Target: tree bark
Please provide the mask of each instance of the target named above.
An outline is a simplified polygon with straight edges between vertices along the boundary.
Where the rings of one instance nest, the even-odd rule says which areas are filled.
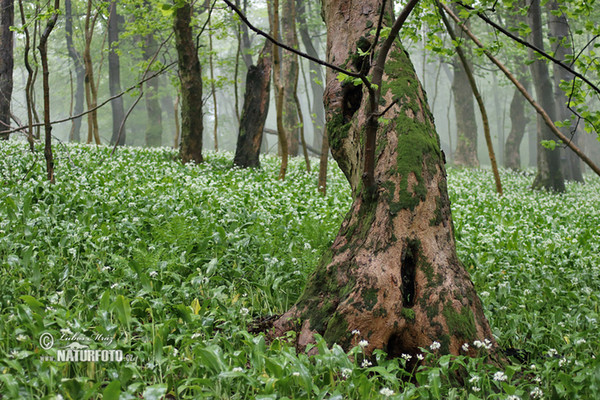
[[[257,61],[257,65],[252,65],[248,70],[246,78],[246,87],[237,143],[234,161],[234,165],[244,168],[251,167],[260,167],[260,162],[259,157],[264,127],[268,112],[269,104],[271,72],[272,66],[271,52],[273,46],[270,41],[266,41]]]
[[[299,119],[295,100],[299,74],[298,56],[288,51],[282,51],[281,76],[283,88],[283,123],[288,136],[288,152],[290,156],[297,156],[299,153]],[[282,0],[281,35],[284,43],[294,48],[298,49],[298,40],[296,32],[296,21],[295,0]]]
[[[0,132],[10,128],[10,109],[13,87],[13,66],[14,62],[13,49],[13,41],[14,33],[9,28],[14,25],[14,0],[1,0],[0,3]],[[0,140],[8,140],[10,134],[0,134]]]
[[[552,0],[549,5],[551,11],[548,15],[548,22],[553,54],[555,58],[563,62],[567,62],[567,56],[572,53],[571,46],[569,42],[569,23],[566,17],[560,10],[559,5],[556,0]],[[555,63],[553,69],[554,87],[556,111],[556,118],[561,121],[570,119],[572,115],[567,105],[568,99],[565,93],[560,87],[561,81],[568,82],[572,82],[575,76]],[[563,162],[562,164],[564,179],[583,182],[583,178],[580,159],[572,150],[566,148],[561,150]],[[575,120],[571,120],[570,126],[562,127],[562,131],[565,136],[570,137],[575,144],[578,144],[578,136],[575,132],[576,128]],[[560,12],[560,16],[555,14]]]
[[[191,26],[192,7],[186,2],[174,12],[174,29],[176,48],[178,56],[179,76],[181,87],[181,135],[180,156],[183,163],[193,162],[198,163],[203,163],[202,150],[203,118],[202,109],[202,83],[201,66],[198,57]]]
[[[467,75],[461,62],[457,54],[453,60],[454,74],[451,88],[454,96],[454,107],[456,120],[457,140],[453,161],[455,165],[466,167],[479,167],[479,162],[477,152],[477,138],[478,134],[474,106],[474,99],[472,91],[469,88],[469,81]],[[471,53],[467,47],[465,52]],[[471,58],[469,53],[466,58]]]
[[[533,183],[532,187],[536,189],[545,189],[560,192],[564,192],[565,188],[560,162],[560,151],[552,150],[542,146],[541,142],[545,140],[552,141],[555,137],[552,132],[539,115],[537,119],[538,145],[538,152],[537,163],[538,171]],[[546,112],[552,121],[556,121],[556,109],[553,91],[547,65],[544,60],[539,59],[530,49],[530,58],[536,59],[530,66],[532,72],[533,82],[539,103]],[[529,23],[531,28],[531,34],[532,44],[543,51],[544,45],[541,18],[540,0],[532,0],[528,14]]]
[[[321,149],[319,169],[318,188],[319,192],[325,197],[327,190],[327,174],[329,154],[329,145],[327,135],[328,134],[324,133],[321,145]]]
[[[145,99],[147,115],[147,122],[145,138],[146,146],[151,147],[158,147],[162,146],[162,136],[163,132],[162,121],[162,109],[159,100],[159,81],[158,77],[154,77],[146,83],[145,95]],[[152,60],[157,49],[157,45],[153,31],[145,36],[144,40],[146,45],[144,51],[144,60],[148,62],[148,61]]]
[[[115,96],[121,92],[120,73],[120,60],[118,52],[116,50],[119,40],[119,16],[117,12],[117,4],[116,0],[111,0],[109,5],[110,9],[109,13],[108,26],[109,54],[108,53],[109,75],[109,90],[111,96]],[[121,146],[125,144],[126,136],[126,131],[124,126],[120,136],[119,135],[120,128],[125,116],[123,98],[118,96],[111,103],[113,132],[112,130],[111,145],[117,144]]]
[[[443,157],[427,100],[408,56],[398,40],[394,43],[387,61],[373,68],[384,68],[380,99],[383,107],[390,107],[384,116],[389,123],[376,125],[375,192],[365,188],[362,178],[365,153],[363,145],[367,120],[374,119],[366,113],[373,103],[362,86],[349,88],[338,81],[336,74],[328,70],[325,97],[328,137],[333,155],[352,186],[353,203],[332,246],[322,259],[298,302],[274,324],[273,335],[292,329],[299,330],[298,347],[303,348],[319,333],[331,344],[336,343],[347,349],[365,338],[368,342],[365,351],[369,354],[375,349],[385,349],[390,356],[415,355],[434,341],[441,343],[441,352],[459,354],[462,344],[478,339],[493,339],[479,299],[468,275],[456,254]],[[352,3],[342,0],[324,0],[323,13],[328,30],[327,61],[357,71],[362,63],[358,49],[370,48],[373,27],[378,24],[381,2],[374,0]],[[355,329],[361,332],[359,337],[352,334]],[[392,14],[389,1],[386,13]]]

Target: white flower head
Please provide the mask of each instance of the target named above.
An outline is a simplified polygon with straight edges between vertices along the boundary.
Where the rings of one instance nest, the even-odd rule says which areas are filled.
[[[102,269],[102,271],[110,271],[113,269],[109,266],[104,266]]]
[[[520,400],[520,397],[516,395],[510,395],[505,399],[508,400]]]
[[[386,397],[390,397],[391,396],[394,394],[394,391],[386,387],[384,387],[378,392],[382,395]]]
[[[351,333],[351,334],[356,336],[360,335],[360,331],[358,329],[354,329]]]
[[[362,348],[364,348],[368,346],[368,341],[363,339],[364,340],[359,341],[358,345]]]
[[[461,347],[464,352],[467,352],[469,348],[469,344],[468,343],[464,343]]]
[[[249,313],[249,309],[245,307],[241,308],[240,312],[242,316],[248,315]]]
[[[407,361],[411,361],[410,360],[412,357],[412,355],[408,354],[402,354],[401,357]]]
[[[369,361],[370,360],[364,359],[361,364],[362,367],[365,368],[366,368],[372,365],[373,364]]]
[[[348,379],[350,376],[352,372],[353,371],[349,368],[342,368],[341,371],[342,376],[344,379]]]
[[[232,372],[243,372],[243,368],[239,367],[234,367],[232,370]]]
[[[27,340],[27,336],[23,335],[24,334],[20,334],[15,338],[19,341],[23,341]]]
[[[156,271],[151,271],[149,274],[150,277],[154,277],[158,275],[158,272]]]
[[[296,376],[300,376],[300,372],[296,371],[292,373],[292,375],[298,377]]]
[[[430,349],[434,351],[440,348],[441,346],[441,344],[439,342],[435,341],[430,345]]]
[[[481,389],[479,387],[475,386],[474,385],[471,389],[474,391],[472,392],[479,392]]]
[[[419,360],[423,360],[424,358],[423,354],[417,354],[417,359]]]
[[[507,376],[504,372],[500,371],[498,371],[493,375],[493,379],[500,382],[502,381],[506,381],[508,377]]]
[[[530,393],[531,398],[535,399],[544,397],[543,396],[543,391],[538,387],[534,387],[534,388]]]
[[[480,379],[481,378],[477,375],[473,375],[469,380],[470,383],[474,383],[479,381]]]

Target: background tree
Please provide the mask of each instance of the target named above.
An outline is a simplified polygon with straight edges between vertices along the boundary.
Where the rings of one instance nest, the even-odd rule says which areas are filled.
[[[108,31],[109,53],[108,52],[109,75],[109,91],[111,96],[115,96],[121,92],[120,63],[120,59],[118,47],[119,43],[119,35],[120,17],[117,11],[117,1],[111,0],[109,4]],[[124,123],[125,116],[124,111],[123,97],[118,97],[111,101],[112,119],[112,131],[111,144],[117,144],[121,146],[125,144],[126,134],[125,127],[121,128],[121,124]]]
[[[82,114],[84,107],[84,93],[85,69],[81,55],[77,50],[74,44],[73,33],[73,23],[72,0],[65,0],[65,28],[67,48],[69,56],[72,60],[75,71],[76,80],[75,89],[73,114],[77,115]],[[76,142],[80,142],[80,131],[82,120],[81,116],[73,119],[69,136],[69,139]],[[109,54],[109,73],[111,73],[111,57]]]
[[[13,38],[14,34],[11,28],[14,24],[14,0],[1,0],[0,3],[0,132],[6,130],[10,127],[11,109],[11,104],[13,85]],[[7,140],[10,136],[7,134],[0,134],[0,140]]]
[[[198,57],[191,24],[192,8],[189,3],[183,2],[180,7],[176,7],[174,14],[174,32],[179,68],[178,74],[181,87],[181,134],[180,157],[184,163],[192,161],[198,163],[203,163],[202,148],[203,120],[202,109],[202,81],[201,66]]]
[[[555,136],[546,124],[542,120],[538,115],[538,169],[536,177],[533,183],[533,188],[542,188],[559,192],[563,192],[565,189],[560,163],[560,153],[552,148],[549,148],[543,143],[554,142]],[[534,86],[539,103],[553,121],[555,121],[556,110],[554,96],[546,62],[531,51],[531,57],[536,60],[530,65]],[[531,41],[533,45],[542,50],[544,49],[543,35],[541,19],[541,9],[539,0],[533,0],[529,7],[528,18],[531,29]]]

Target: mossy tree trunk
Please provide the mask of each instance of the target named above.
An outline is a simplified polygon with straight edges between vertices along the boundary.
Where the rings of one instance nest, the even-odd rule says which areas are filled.
[[[111,96],[116,96],[122,91],[121,87],[120,70],[120,57],[116,48],[119,43],[119,31],[120,17],[117,11],[117,4],[116,0],[112,0],[109,4],[108,35],[109,47],[108,61],[109,67],[109,91]],[[125,119],[124,102],[122,97],[118,97],[111,101],[112,121],[113,130],[110,143],[113,144],[117,143],[120,146],[124,146],[126,138],[125,127],[123,127],[120,137],[121,125]]]
[[[271,50],[273,45],[267,40],[258,58],[257,65],[251,65],[247,72],[246,81],[246,87],[237,143],[234,164],[241,167],[260,167],[259,157],[265,123],[268,112],[269,104],[271,71],[272,67]]]
[[[368,343],[366,352],[384,348],[390,355],[413,354],[434,341],[440,342],[443,351],[458,354],[462,345],[475,339],[494,339],[471,280],[456,254],[444,163],[432,115],[408,54],[396,40],[385,64],[381,94],[381,109],[391,106],[384,116],[388,123],[377,125],[374,178],[375,190],[364,190],[362,178],[365,152],[363,146],[370,100],[366,90],[360,86],[347,86],[340,83],[333,72],[327,71],[325,101],[328,136],[333,155],[352,187],[353,203],[333,244],[313,273],[302,296],[293,307],[276,322],[272,333],[276,335],[290,329],[298,330],[298,348],[304,348],[318,332],[331,344],[336,342],[346,348],[358,344],[352,330],[359,330]],[[369,0],[354,4],[343,0],[323,0],[323,12],[328,30],[327,61],[356,71],[362,63],[358,50],[368,49],[373,39],[372,32],[379,20],[380,1]]]
[[[529,121],[525,113],[526,100],[519,91],[518,89],[515,89],[510,106],[511,129],[506,139],[504,164],[506,168],[517,170],[521,168],[520,146],[525,133],[526,127]]]
[[[564,181],[561,169],[560,156],[560,151],[557,149],[552,150],[543,146],[541,141],[554,141],[556,138],[552,131],[544,122],[541,116],[538,115],[537,120],[538,143],[537,174],[532,186],[536,189],[545,189],[563,193],[565,189]],[[532,73],[533,83],[537,97],[538,102],[548,115],[552,121],[556,120],[556,110],[552,84],[550,78],[547,65],[544,60],[537,59],[537,55],[530,51],[530,58],[535,60],[530,66]],[[544,50],[544,43],[542,33],[541,13],[540,0],[533,0],[530,5],[528,13],[528,17],[531,31],[532,44],[540,49]]]
[[[73,25],[72,4],[72,0],[65,0],[65,28],[67,47],[69,57],[72,59],[75,70],[76,79],[75,102],[72,114],[77,115],[82,113],[84,109],[84,94],[85,68],[83,63],[81,54],[76,49],[73,42]],[[82,117],[73,118],[69,137],[70,141],[78,142],[81,140],[80,133],[82,121]]]
[[[202,109],[202,83],[201,66],[198,57],[191,25],[191,18],[192,8],[186,1],[181,7],[176,9],[174,15],[174,32],[179,68],[178,74],[181,86],[181,133],[180,156],[184,164],[191,161],[198,163],[203,163],[202,150],[203,118]]]

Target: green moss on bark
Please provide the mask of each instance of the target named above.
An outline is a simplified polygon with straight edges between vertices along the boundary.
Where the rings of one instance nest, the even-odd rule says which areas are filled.
[[[462,306],[460,314],[455,310],[450,302],[445,303],[442,314],[445,318],[450,333],[454,336],[460,336],[467,340],[469,340],[475,337],[476,330],[474,317],[470,308]]]

